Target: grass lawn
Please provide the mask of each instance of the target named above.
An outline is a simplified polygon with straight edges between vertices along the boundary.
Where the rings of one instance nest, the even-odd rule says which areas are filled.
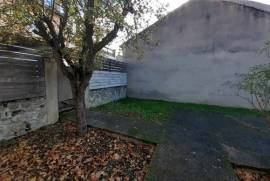
[[[127,98],[122,100],[104,105],[96,108],[92,108],[92,110],[97,111],[113,114],[141,119],[148,121],[154,121],[163,122],[167,120],[171,112],[176,109],[194,110],[212,112],[230,114],[246,115],[253,116],[260,116],[260,113],[253,110],[246,109],[240,108],[236,108],[216,106],[198,104],[184,103],[179,103],[162,101],[150,100],[137,99],[131,98]]]

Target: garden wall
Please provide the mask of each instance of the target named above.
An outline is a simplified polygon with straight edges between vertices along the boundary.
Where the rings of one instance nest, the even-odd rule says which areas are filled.
[[[121,86],[117,87],[111,87],[107,88],[95,89],[94,90],[88,89],[86,92],[86,96],[85,101],[86,99],[86,105],[88,108],[93,107],[95,107],[108,103],[122,99],[126,97],[126,86]]]
[[[165,100],[170,101],[195,103],[239,107],[250,107],[249,103],[245,100],[237,96],[237,92],[229,86],[228,82],[234,82],[238,80],[236,74],[247,73],[250,67],[260,64],[269,63],[269,59],[265,54],[260,52],[266,42],[270,40],[270,6],[243,0],[191,0],[171,13],[152,27],[154,31],[150,36],[158,46],[148,46],[150,45],[142,41],[141,46],[144,51],[144,55],[141,61],[138,61],[134,49],[130,46],[124,47],[124,58],[128,64],[128,96],[138,98]],[[130,40],[126,45],[134,43]]]
[[[57,70],[55,64],[57,63],[50,61],[46,61],[44,62],[41,56],[37,54],[35,50],[29,48],[17,46],[11,46],[0,44],[0,140],[7,139],[22,135],[28,132],[49,124],[55,123],[58,119],[57,83]]]
[[[4,139],[8,139],[17,136],[22,135],[32,130],[34,130],[50,123],[48,122],[47,117],[47,113],[46,98],[42,97],[37,97],[39,98],[33,98],[27,99],[17,100],[6,102],[1,102],[0,105],[0,140]]]
[[[0,43],[0,140],[7,139],[22,135],[28,132],[39,128],[46,125],[55,123],[58,119],[59,113],[58,109],[61,102],[72,99],[72,96],[69,82],[58,69],[57,64],[54,59],[46,59],[38,54],[39,50],[25,47],[5,45]],[[126,97],[127,73],[127,64],[122,62],[117,61],[110,59],[105,59],[100,62],[101,65],[97,66],[90,81],[90,86],[86,90],[86,94],[85,101],[88,108],[93,107],[121,99]]]
[[[87,108],[94,107],[104,104],[122,99],[126,97],[127,75],[127,64],[123,62],[116,61],[111,59],[105,59],[101,64],[93,73],[92,77],[90,81],[90,86],[86,88],[85,95],[86,93],[85,100],[86,106]],[[58,80],[59,84],[58,89],[58,97],[60,102],[64,102],[72,99],[72,94],[68,79],[61,73],[63,72],[58,71]]]

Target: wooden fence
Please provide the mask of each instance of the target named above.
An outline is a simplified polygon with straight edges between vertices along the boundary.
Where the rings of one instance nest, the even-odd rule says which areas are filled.
[[[7,101],[44,96],[46,91],[45,84],[44,66],[44,62],[42,62],[42,57],[37,53],[35,49],[28,48],[17,46],[13,46],[5,45],[0,43],[0,102]],[[97,65],[92,78],[90,82],[90,88],[91,90],[111,87],[124,86],[127,84],[127,65],[126,63],[106,58],[101,61]],[[67,100],[72,98],[69,82],[62,74],[60,71],[58,74],[58,91],[59,101]]]
[[[101,61],[100,65],[97,66],[96,70],[104,71],[115,72],[122,72],[126,73],[127,71],[127,63],[118,61],[111,59],[105,59]]]
[[[12,46],[0,44],[0,102],[21,99],[45,96],[45,86],[44,65],[42,61],[41,56],[36,53],[34,49],[27,48],[18,46]]]
[[[90,81],[90,85],[89,89],[92,90],[104,88],[115,87],[122,86],[126,86],[127,84],[127,73],[122,72],[104,71],[94,71],[94,72]]]

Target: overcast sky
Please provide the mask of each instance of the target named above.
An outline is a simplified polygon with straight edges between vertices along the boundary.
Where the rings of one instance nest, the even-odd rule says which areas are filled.
[[[168,4],[167,11],[170,12],[177,8],[188,1],[190,0],[162,0],[159,2],[165,3],[163,4]],[[115,40],[111,47],[111,48],[116,49],[117,49],[118,46],[122,44],[123,40],[120,38],[119,38]],[[254,1],[270,5],[270,0],[251,0],[249,1]],[[154,5],[156,0],[149,0],[154,2],[152,4]]]
[[[189,0],[164,0],[161,2],[168,3],[169,5],[169,6],[168,10],[171,11],[175,9],[181,5],[182,4],[188,1]],[[251,0],[254,1],[262,3],[267,4],[269,4],[270,6],[270,0]]]

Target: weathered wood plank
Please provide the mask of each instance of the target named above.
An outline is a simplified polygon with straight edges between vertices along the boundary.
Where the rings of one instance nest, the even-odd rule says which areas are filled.
[[[4,78],[0,76],[0,82],[43,82],[45,81],[44,77],[36,76],[31,77],[27,76],[22,76],[4,77]]]
[[[45,95],[45,92],[43,88],[36,88],[30,91],[25,89],[26,90],[13,90],[0,91],[1,95],[1,96],[6,97],[5,100],[16,100],[17,99],[13,99],[18,95],[22,95],[23,94],[28,96],[23,98],[27,98],[32,97],[32,93],[33,94],[36,96],[40,96]],[[12,99],[11,98],[12,95]],[[12,91],[12,94],[11,92]]]
[[[42,57],[41,56],[36,54],[32,54],[21,52],[17,52],[5,50],[1,50],[0,48],[0,56],[14,58],[29,59],[36,60],[40,60]]]
[[[0,70],[13,70],[13,69],[25,71],[30,71],[34,72],[38,71],[41,72],[43,67],[36,65],[30,66],[26,66],[15,64],[0,64]]]
[[[10,86],[11,87],[24,87],[33,86],[37,86],[42,85],[40,86],[44,85],[44,82],[46,81],[35,81],[37,82],[32,81],[30,82],[0,82],[0,87],[2,88]]]
[[[30,91],[28,90],[11,90],[14,92],[10,93],[10,90],[6,90],[6,91],[1,90],[1,92],[0,96],[4,96],[7,98],[4,100],[14,100],[14,97],[17,95],[23,95],[21,94],[28,95],[34,94],[37,95],[35,94],[41,95],[45,95],[45,92],[43,88],[36,88]],[[12,99],[9,97],[12,96]],[[29,98],[27,97],[26,97],[24,98]]]
[[[0,82],[28,82],[43,81],[44,79],[44,77],[40,76],[35,76],[23,75],[19,75],[21,76],[17,76],[1,77],[0,75]]]
[[[17,86],[11,85],[1,85],[1,89],[0,92],[5,92],[7,90],[14,90],[14,92],[17,91],[21,91],[28,90],[29,92],[34,91],[37,89],[43,89],[45,86],[45,84],[30,84],[26,85],[20,85],[22,86],[15,85]],[[9,93],[12,94],[12,92]]]
[[[45,96],[45,85],[44,68],[44,64],[40,55],[36,55],[36,50],[15,46],[16,47],[0,44],[0,101],[9,101],[19,99],[31,98],[36,97]]]
[[[8,45],[0,43],[0,50],[6,50],[10,51],[21,52],[33,54],[37,54],[38,53],[38,49],[34,49],[20,46]]]
[[[27,90],[11,90],[12,91],[14,92],[11,95],[10,91],[10,90],[8,90],[4,92],[5,91],[1,91],[0,97],[4,97],[5,102],[7,100],[15,100],[17,99],[15,98],[21,95],[25,95],[27,97],[23,97],[26,99],[27,98],[31,98],[37,96],[43,96],[45,95],[45,91],[41,88],[40,89],[36,89],[31,91]],[[12,96],[12,99],[10,97]],[[1,101],[3,101],[2,99]]]
[[[44,97],[45,95],[45,91],[41,91],[39,92],[34,92],[28,93],[30,92],[23,92],[15,93],[11,96],[13,97],[11,99],[9,94],[6,95],[1,93],[0,96],[1,103],[2,102],[14,100],[29,98],[40,97]]]
[[[104,59],[106,60],[102,60],[96,64],[100,65],[98,66],[97,66],[96,70],[99,70],[113,72],[127,72],[127,64],[125,62],[121,62],[114,60],[108,59]]]
[[[32,77],[42,77],[42,74],[43,72],[28,70],[30,71],[22,70],[16,70],[18,69],[10,70],[4,70],[0,69],[0,75],[2,78],[5,77],[18,77],[22,76],[27,77],[27,76]]]
[[[1,88],[0,93],[2,95],[7,95],[11,96],[21,93],[26,93],[39,92],[43,91],[45,92],[44,86],[32,86],[16,87],[18,86],[14,87],[15,86],[11,87],[6,87],[6,86]]]
[[[1,57],[0,55],[0,67],[3,64],[11,64],[15,65],[28,66],[42,66],[43,64],[43,62],[41,61],[28,61],[24,60],[17,58],[19,59],[14,59],[7,57]]]
[[[25,66],[8,64],[0,64],[0,70],[19,70],[29,72],[41,72],[45,71],[43,69],[43,67],[34,65],[35,66]]]

